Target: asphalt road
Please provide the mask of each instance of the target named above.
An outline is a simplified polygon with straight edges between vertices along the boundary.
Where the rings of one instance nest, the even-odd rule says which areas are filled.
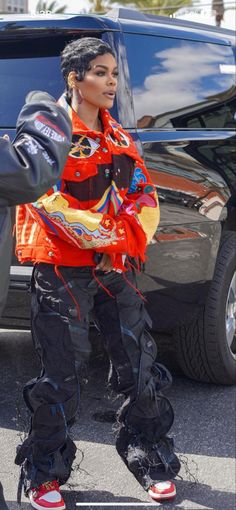
[[[152,502],[119,458],[114,446],[114,424],[102,420],[104,409],[108,418],[120,403],[108,394],[105,383],[107,367],[102,358],[91,364],[89,381],[82,394],[79,418],[73,429],[73,436],[78,448],[75,469],[69,485],[63,487],[68,510],[84,509],[115,508],[124,510],[128,508],[153,508],[153,505],[168,509],[193,509],[236,510],[235,497],[235,388],[201,384],[179,377],[174,378],[174,384],[167,394],[174,406],[176,418],[171,432],[182,460],[181,479],[177,481],[177,496],[174,502],[161,505]],[[17,510],[16,495],[18,479],[18,468],[14,464],[15,447],[21,442],[27,428],[27,420],[21,395],[21,390],[24,382],[37,375],[39,367],[33,352],[29,333],[0,330],[0,478],[9,510]],[[30,506],[23,495],[21,510],[30,510]],[[0,510],[7,510],[1,499],[0,492]]]

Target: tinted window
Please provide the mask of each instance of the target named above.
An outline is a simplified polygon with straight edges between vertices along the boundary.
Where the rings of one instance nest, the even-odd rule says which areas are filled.
[[[214,105],[209,108],[199,108],[193,113],[172,118],[172,122],[175,127],[184,127],[192,129],[201,128],[216,128],[220,129],[224,128],[231,129],[235,129],[236,111],[236,97],[215,106]]]
[[[25,95],[31,90],[46,90],[55,97],[59,97],[64,90],[64,84],[60,74],[59,57],[47,57],[43,58],[28,58],[5,60],[0,60],[0,86],[1,92],[0,115],[0,127],[14,127],[16,123],[16,119],[19,112],[24,103]]]
[[[17,41],[11,42],[10,39],[0,45],[0,88],[1,92],[0,109],[0,127],[15,127],[16,119],[25,99],[26,94],[31,90],[43,90],[47,91],[57,98],[60,96],[64,89],[64,85],[60,70],[60,63],[59,54],[65,44],[65,40],[58,40],[50,41],[45,38],[45,40],[33,40]]]
[[[127,50],[137,124],[141,128],[156,126],[161,127],[171,127],[176,125],[190,128],[195,127],[225,127],[225,123],[229,124],[234,122],[233,117],[235,110],[232,102],[235,97],[235,76],[229,66],[235,65],[232,50],[229,46],[178,39],[153,36],[142,36],[134,34],[125,34],[125,39]],[[203,120],[196,114],[200,109]]]
[[[48,92],[56,98],[60,97],[64,90],[65,86],[60,69],[60,53],[67,43],[72,40],[72,35],[50,38],[42,35],[37,39],[28,39],[12,42],[9,37],[5,42],[0,41],[0,88],[1,92],[0,105],[0,128],[14,128],[16,124],[16,120],[19,112],[24,103],[26,94],[32,90],[43,90]],[[114,115],[114,109],[110,112]]]

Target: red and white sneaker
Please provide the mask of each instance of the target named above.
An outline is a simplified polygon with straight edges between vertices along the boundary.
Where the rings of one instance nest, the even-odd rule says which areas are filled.
[[[159,501],[167,499],[171,499],[175,497],[176,495],[176,488],[173,482],[169,481],[160,481],[149,487],[148,492],[148,493],[154,500]]]
[[[30,502],[32,507],[38,510],[43,510],[47,509],[54,510],[65,510],[66,508],[65,503],[62,497],[58,483],[55,479],[52,481],[46,482],[42,484],[38,487],[30,490],[29,495]]]

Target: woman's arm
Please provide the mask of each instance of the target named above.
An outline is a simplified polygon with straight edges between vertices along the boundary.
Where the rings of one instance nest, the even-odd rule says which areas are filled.
[[[133,182],[116,217],[106,214],[100,213],[93,209],[87,210],[83,210],[79,209],[79,202],[73,197],[68,194],[62,193],[58,191],[54,193],[45,195],[35,204],[30,204],[27,206],[31,214],[35,220],[43,224],[43,228],[67,242],[82,249],[93,249],[96,251],[109,254],[126,254],[132,257],[139,257],[144,261],[147,242],[149,242],[156,230],[159,218],[159,210],[156,192],[152,183],[150,182],[148,174],[144,166],[139,178],[135,177],[135,187]]]

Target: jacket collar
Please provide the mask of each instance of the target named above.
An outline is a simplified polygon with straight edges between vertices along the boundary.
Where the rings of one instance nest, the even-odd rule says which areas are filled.
[[[66,94],[64,93],[60,98],[58,102],[67,112],[72,122],[73,133],[85,134],[85,135],[94,139],[103,136],[108,137],[110,136],[118,142],[118,146],[120,146],[120,142],[127,136],[126,132],[122,127],[116,120],[112,118],[108,110],[104,109],[100,109],[100,115],[103,126],[103,133],[96,131],[92,130],[85,125],[79,117],[77,113],[73,110],[69,104],[66,99]],[[121,145],[120,152],[126,153],[135,160],[142,162],[142,160],[132,139],[128,137],[129,142],[127,147]]]

